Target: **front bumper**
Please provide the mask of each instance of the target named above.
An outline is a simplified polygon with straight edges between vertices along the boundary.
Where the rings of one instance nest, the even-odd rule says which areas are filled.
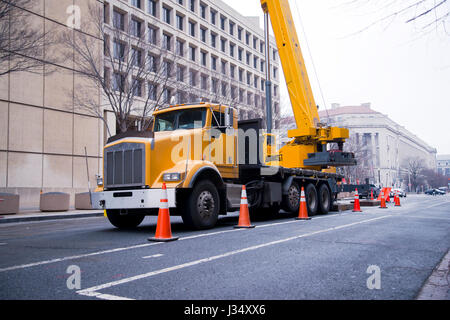
[[[101,210],[108,209],[151,209],[160,207],[160,201],[163,196],[163,192],[162,189],[144,189],[142,190],[130,190],[112,191],[94,192],[91,196],[93,209],[97,209]],[[170,208],[175,208],[176,204],[175,189],[167,189],[168,204]]]

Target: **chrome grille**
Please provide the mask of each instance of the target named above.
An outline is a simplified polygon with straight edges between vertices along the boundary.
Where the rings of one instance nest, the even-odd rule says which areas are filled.
[[[135,187],[145,185],[145,144],[137,143],[129,143],[123,142],[105,149],[104,171],[105,175],[104,188]]]

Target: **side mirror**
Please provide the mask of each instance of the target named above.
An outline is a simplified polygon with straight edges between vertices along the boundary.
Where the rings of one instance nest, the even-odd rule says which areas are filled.
[[[233,127],[233,109],[229,107],[227,107],[225,111],[225,126],[228,127]]]

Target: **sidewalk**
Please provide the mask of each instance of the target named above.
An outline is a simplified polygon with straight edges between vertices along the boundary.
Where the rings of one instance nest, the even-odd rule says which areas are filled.
[[[0,215],[0,224],[10,223],[27,222],[64,219],[83,218],[103,216],[104,214],[103,210],[71,210],[64,212],[42,212],[38,210],[24,210],[19,213],[11,215]]]

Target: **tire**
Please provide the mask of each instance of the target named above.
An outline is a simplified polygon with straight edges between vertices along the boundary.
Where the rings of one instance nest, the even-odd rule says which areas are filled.
[[[215,185],[211,182],[207,180],[202,180],[196,184],[191,193],[187,198],[185,204],[185,208],[182,213],[183,222],[190,228],[197,230],[201,230],[213,228],[216,225],[218,218],[220,206],[220,201],[219,194]]]
[[[319,204],[318,194],[315,186],[311,183],[310,183],[306,186],[305,190],[306,202],[309,216],[313,216],[317,214],[318,210]]]
[[[298,213],[299,210],[300,200],[301,191],[299,186],[294,180],[288,190],[288,194],[284,196],[283,195],[282,205],[282,209],[287,212],[290,213]]]
[[[137,227],[141,224],[145,217],[145,215],[141,214],[134,214],[120,215],[120,210],[107,210],[107,217],[111,224],[117,228],[125,230],[128,229],[133,229]]]
[[[322,184],[319,188],[318,191],[319,207],[319,211],[318,209],[319,214],[328,214],[331,208],[332,199],[330,190],[326,184]]]

